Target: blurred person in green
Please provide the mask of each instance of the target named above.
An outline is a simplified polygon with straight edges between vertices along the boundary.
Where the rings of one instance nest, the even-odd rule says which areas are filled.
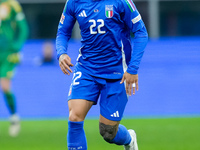
[[[15,67],[19,63],[20,59],[20,57],[19,52],[27,38],[28,33],[28,29],[27,22],[26,22],[24,14],[20,5],[16,0],[0,0],[0,82],[1,88],[3,92],[8,109],[10,113],[10,121],[9,134],[14,137],[17,136],[20,130],[20,120],[16,110],[16,102],[15,97],[11,89],[11,80],[13,76]]]

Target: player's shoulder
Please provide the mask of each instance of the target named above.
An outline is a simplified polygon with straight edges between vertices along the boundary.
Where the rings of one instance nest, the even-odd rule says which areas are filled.
[[[119,1],[123,3],[130,3],[128,2],[133,3],[134,3],[133,0],[117,0],[115,1]]]
[[[83,7],[82,6],[78,4],[88,3],[93,0],[66,0],[65,9],[72,10],[73,10],[79,7]]]
[[[127,0],[116,0],[116,2],[122,4],[127,3]],[[132,1],[133,0],[131,0],[131,1]]]
[[[84,2],[88,2],[88,0],[66,0],[66,3],[75,3]]]
[[[135,5],[133,1],[134,0],[119,0],[117,1],[121,1],[121,5],[123,6],[120,6],[125,8],[125,10],[129,10],[131,12],[136,12],[136,10],[137,10]]]
[[[8,2],[11,7],[17,12],[21,12],[22,10],[22,8],[18,1],[14,0],[9,0]]]
[[[135,5],[133,1],[134,0],[115,0],[119,2],[117,3],[120,3],[125,6],[132,7],[130,6]]]
[[[70,0],[77,4],[84,3],[88,3],[94,0]]]
[[[119,7],[120,11],[122,9],[127,9],[133,6],[134,6],[134,2],[131,0],[112,0],[115,4],[116,2],[116,6]],[[108,0],[108,1],[109,1],[110,0]]]

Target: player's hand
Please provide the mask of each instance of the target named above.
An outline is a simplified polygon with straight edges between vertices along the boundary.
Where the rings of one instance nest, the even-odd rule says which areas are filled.
[[[133,95],[135,95],[135,88],[138,92],[139,89],[138,84],[138,74],[134,75],[130,74],[126,72],[125,72],[122,79],[120,83],[121,85],[125,80],[126,84],[126,92],[130,97],[131,95],[132,87],[133,89]]]
[[[11,63],[16,64],[20,62],[20,54],[18,53],[13,53],[9,55],[8,54],[7,60]]]
[[[69,71],[70,72],[72,73],[72,70],[69,68],[74,66],[73,65],[71,62],[71,58],[66,54],[62,54],[59,58],[59,65],[61,69],[64,74],[70,75]]]

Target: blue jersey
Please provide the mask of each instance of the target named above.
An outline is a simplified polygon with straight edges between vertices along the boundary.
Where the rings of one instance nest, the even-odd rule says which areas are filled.
[[[132,45],[131,42],[130,30],[126,29],[122,31],[121,34],[122,41],[123,47],[125,58],[125,60],[124,60],[126,64],[126,65],[130,65],[129,64],[131,60]]]
[[[78,21],[81,32],[82,40],[81,38],[82,45],[79,51],[80,54],[77,60],[76,68],[91,75],[98,77],[110,79],[121,79],[124,72],[122,56],[123,52],[122,32],[132,32],[136,35],[134,44],[130,62],[128,66],[127,72],[133,74],[137,74],[139,66],[147,41],[147,34],[146,29],[140,15],[132,1],[133,0],[67,0],[58,28],[56,43],[57,55],[58,59],[62,54],[67,54],[68,42],[71,36],[72,29],[76,21]]]

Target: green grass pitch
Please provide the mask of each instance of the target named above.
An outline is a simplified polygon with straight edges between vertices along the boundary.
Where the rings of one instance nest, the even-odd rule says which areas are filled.
[[[136,130],[138,140],[139,150],[200,150],[200,118],[165,118],[163,119],[124,119],[121,123],[125,125],[128,129],[132,128]],[[3,150],[67,150],[66,142],[67,124],[66,120],[55,120],[50,121],[22,121],[22,127],[20,135],[18,137],[14,138],[9,137],[8,133],[8,129],[9,123],[6,121],[0,121],[0,149]],[[99,134],[98,127],[98,119],[86,119],[84,128],[86,133],[88,145],[88,150],[123,150],[123,146],[117,146],[113,144],[109,144],[104,141]]]

